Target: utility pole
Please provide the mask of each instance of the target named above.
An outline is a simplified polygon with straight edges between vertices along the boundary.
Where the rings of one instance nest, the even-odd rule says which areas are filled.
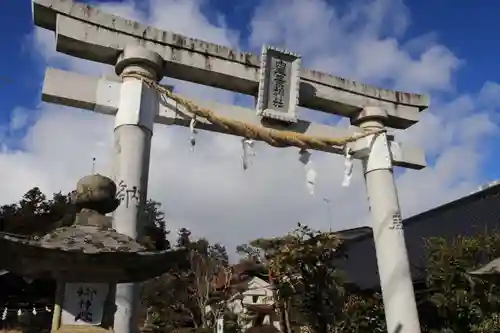
[[[329,232],[332,232],[332,226],[331,222],[332,217],[330,205],[331,201],[329,198],[326,197],[322,199],[326,204],[327,211],[327,215],[329,230]]]

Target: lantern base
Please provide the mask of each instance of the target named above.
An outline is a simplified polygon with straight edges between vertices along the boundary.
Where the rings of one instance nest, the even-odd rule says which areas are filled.
[[[114,314],[116,307],[114,303],[115,284],[93,283],[69,283],[62,281],[58,283],[56,293],[56,300],[53,313],[51,333],[114,333],[113,324]]]

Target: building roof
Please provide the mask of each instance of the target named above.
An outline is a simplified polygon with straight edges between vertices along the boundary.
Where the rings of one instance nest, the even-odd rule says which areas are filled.
[[[403,221],[404,227],[405,239],[411,266],[413,279],[417,281],[423,279],[423,268],[424,240],[431,237],[442,237],[450,241],[460,235],[471,235],[490,230],[496,230],[500,228],[500,184],[495,184],[486,188],[480,188],[478,191],[464,197],[408,218]],[[348,258],[341,266],[344,270],[348,280],[361,288],[378,288],[379,281],[372,230],[368,226],[340,231],[341,235],[351,236],[356,235],[356,240],[349,245],[347,252]]]
[[[8,306],[12,308],[29,308],[37,304],[37,306],[51,305],[55,294],[56,286],[56,282],[53,280],[30,280],[19,276],[8,271],[7,273],[0,275],[0,309]]]
[[[261,326],[256,326],[248,328],[245,332],[246,333],[278,333],[280,332],[277,328],[272,325],[259,325]]]
[[[235,287],[235,286],[247,283],[252,277],[260,277],[267,280],[265,267],[261,264],[256,263],[248,261],[245,261],[220,270],[213,282],[212,281],[214,289],[219,290],[223,289],[227,287]]]

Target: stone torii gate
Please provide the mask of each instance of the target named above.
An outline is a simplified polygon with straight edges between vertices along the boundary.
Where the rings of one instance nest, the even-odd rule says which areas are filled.
[[[197,128],[265,141],[276,146],[295,146],[344,155],[346,145],[357,159],[362,159],[370,208],[388,332],[419,333],[420,328],[401,221],[399,202],[392,172],[393,165],[420,170],[426,165],[422,150],[402,145],[384,132],[386,128],[405,129],[418,122],[420,112],[428,107],[428,99],[421,95],[381,89],[319,72],[300,68],[300,56],[267,47],[262,57],[164,31],[103,12],[90,6],[66,0],[32,0],[34,25],[56,32],[56,50],[65,54],[114,66],[117,76],[96,78],[48,68],[46,72],[42,95],[42,101],[84,109],[115,116],[114,139],[115,168],[114,179],[122,189],[123,202],[114,213],[116,231],[137,239],[141,231],[138,207],[146,200],[150,157],[150,148],[154,122],[170,125],[188,126],[196,116]],[[258,97],[257,111],[208,101],[195,101],[186,107],[185,99],[173,95],[156,83],[166,76]],[[117,285],[114,329],[116,333],[135,333],[138,326],[136,320],[138,297],[136,284]],[[296,105],[350,118],[353,127],[346,129],[298,120],[295,114]],[[343,141],[334,139],[340,137],[352,138]],[[270,79],[270,72],[277,74]]]

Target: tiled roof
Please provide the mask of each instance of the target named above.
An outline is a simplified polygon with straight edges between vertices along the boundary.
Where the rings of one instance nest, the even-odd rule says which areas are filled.
[[[248,262],[242,262],[229,267],[229,270],[225,269],[222,269],[213,281],[214,287],[216,290],[231,286],[235,286],[240,284],[245,283],[251,278],[257,276],[261,277],[264,269],[262,265],[254,263]]]
[[[411,217],[404,220],[404,227],[405,239],[412,269],[413,280],[419,280],[423,278],[421,267],[423,266],[423,240],[430,237],[441,237],[450,240],[459,235],[471,235],[489,230],[495,230],[500,228],[500,185],[495,185],[449,203]],[[378,288],[379,282],[373,238],[370,228],[365,227],[341,231],[341,233],[351,234],[355,232],[359,234],[366,233],[348,247],[348,259],[341,265],[346,273],[348,280],[362,288]]]

